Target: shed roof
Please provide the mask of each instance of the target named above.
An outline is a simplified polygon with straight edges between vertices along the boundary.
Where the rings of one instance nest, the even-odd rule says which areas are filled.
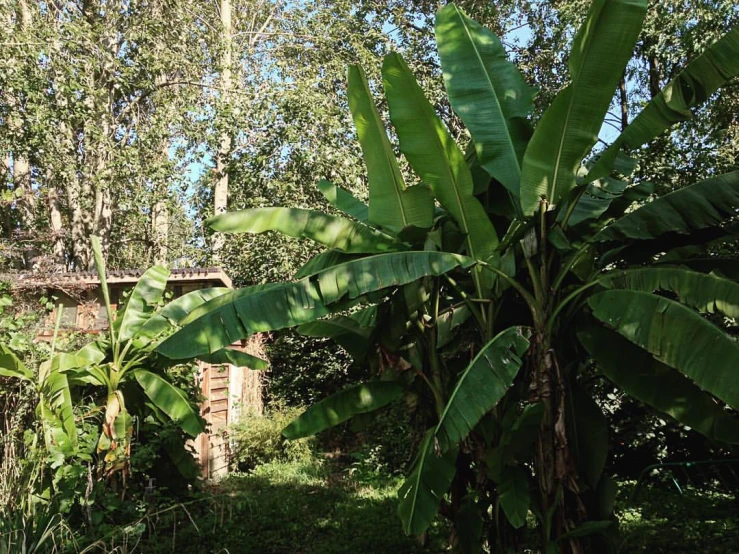
[[[0,279],[11,283],[14,288],[22,289],[41,288],[65,288],[70,287],[83,289],[100,284],[97,272],[89,271],[79,272],[40,273],[36,272],[17,272],[0,274]],[[181,268],[171,269],[168,282],[186,282],[209,281],[218,286],[232,287],[232,282],[230,278],[221,267],[208,267],[206,268]],[[135,284],[147,269],[135,268],[132,269],[111,270],[107,272],[107,284]]]

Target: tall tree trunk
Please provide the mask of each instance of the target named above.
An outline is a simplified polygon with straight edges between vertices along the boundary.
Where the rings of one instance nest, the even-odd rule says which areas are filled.
[[[32,187],[31,167],[27,158],[19,153],[14,155],[13,164],[13,176],[14,188],[18,198],[17,203],[22,232],[25,234],[32,232],[34,225],[36,200]]]
[[[31,268],[32,260],[37,254],[37,250],[32,246],[34,242],[33,232],[35,228],[35,213],[36,205],[34,192],[32,186],[31,166],[24,152],[16,151],[13,154],[13,177],[14,187],[18,198],[17,203],[22,241],[28,245],[24,249],[23,256],[25,268]],[[24,37],[31,25],[31,13],[27,0],[19,0],[16,14],[20,36]],[[17,132],[22,132],[23,124],[20,112],[20,100],[15,98],[16,119],[15,124]]]
[[[542,522],[542,548],[546,548],[554,539],[575,528],[588,516],[580,499],[577,470],[567,437],[566,406],[566,383],[557,361],[555,352],[551,349],[551,340],[545,329],[537,329],[533,339],[532,358],[532,381],[530,389],[530,402],[542,402],[544,409],[544,415],[535,447],[534,467],[540,493],[540,512],[544,515],[552,513],[552,521]],[[559,550],[564,554],[580,554],[584,551],[577,538],[559,542]]]
[[[169,237],[169,211],[167,203],[168,191],[168,176],[157,176],[155,184],[154,196],[150,219],[151,257],[154,264],[161,265],[167,265],[169,261],[168,241]],[[170,142],[168,130],[164,130],[160,139],[159,156],[161,165],[166,167],[169,159]],[[169,78],[165,72],[161,72],[155,78],[155,89],[159,90],[164,88]],[[164,17],[162,4],[158,3],[153,6],[152,17],[157,18]],[[166,120],[166,105],[159,106],[155,109],[162,112],[162,118]],[[166,49],[159,44],[158,49],[160,55],[164,55]]]
[[[153,262],[158,265],[167,265],[169,261],[168,243],[169,221],[169,212],[165,200],[159,200],[153,205],[151,220],[153,245],[152,254]]]
[[[58,192],[54,183],[54,177],[52,173],[48,171],[47,186],[47,193],[50,228],[52,241],[53,263],[58,267],[65,268],[65,255],[64,238],[63,221],[61,204]]]
[[[648,58],[648,70],[649,86],[650,98],[654,98],[660,93],[661,89],[662,66],[658,58],[654,55],[650,55]]]
[[[102,50],[107,51],[111,56],[102,55],[100,68],[88,76],[86,106],[92,116],[84,123],[82,180],[80,190],[81,205],[77,207],[82,210],[81,217],[85,232],[84,244],[75,241],[75,248],[85,255],[78,257],[81,264],[87,259],[86,269],[90,270],[94,269],[94,262],[90,253],[89,236],[94,234],[100,237],[103,256],[107,257],[112,226],[113,206],[110,177],[108,173],[108,161],[110,154],[110,146],[115,129],[113,115],[115,67],[113,66],[117,48],[117,34],[112,22],[105,19],[112,15],[99,13],[99,5],[93,0],[85,0],[83,4],[83,13],[89,24],[94,28],[102,28],[99,38]]]
[[[3,237],[10,239],[12,234],[12,218],[9,203],[2,202],[2,213]],[[3,161],[3,172],[2,176],[3,180],[3,190],[11,185],[12,175],[12,158],[9,152],[5,154]]]
[[[227,110],[230,103],[230,94],[232,86],[232,75],[231,71],[232,65],[232,11],[231,0],[220,0],[220,18],[222,26],[223,38],[220,66],[221,72],[219,87],[220,91],[222,108]],[[218,151],[216,161],[216,170],[214,192],[214,214],[218,215],[226,212],[227,208],[229,179],[228,172],[228,166],[232,143],[232,138],[227,124],[220,134]],[[220,233],[214,233],[212,240],[213,261],[218,263],[224,243],[224,236]]]
[[[624,74],[621,79],[619,83],[619,101],[620,105],[621,125],[621,131],[623,132],[629,124],[628,101],[627,85],[626,80],[626,75]]]

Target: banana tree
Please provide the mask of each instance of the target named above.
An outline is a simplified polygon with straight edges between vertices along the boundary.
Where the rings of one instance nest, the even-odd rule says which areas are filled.
[[[158,421],[172,421],[188,436],[194,438],[205,429],[197,406],[184,390],[172,383],[166,371],[171,361],[156,354],[155,347],[172,331],[179,320],[197,307],[228,292],[229,288],[213,288],[194,291],[163,305],[163,297],[170,271],[162,266],[152,267],[143,274],[129,295],[123,308],[115,315],[111,306],[105,268],[98,237],[92,237],[92,244],[105,308],[110,322],[108,333],[89,343],[75,353],[60,353],[53,357],[47,369],[49,375],[68,381],[69,387],[92,389],[94,397],[100,389],[103,418],[97,449],[103,474],[109,477],[120,472],[124,478],[128,472],[133,425],[132,412],[152,413]],[[214,363],[231,363],[256,369],[264,369],[267,365],[265,361],[245,353],[226,348],[197,358]],[[171,444],[168,454],[176,467],[187,477],[197,476],[197,469],[190,457],[184,455],[184,444]],[[74,419],[69,424],[68,436],[74,435]]]
[[[37,411],[47,449],[57,448],[65,456],[73,455],[77,447],[77,437],[72,400],[66,375],[59,373],[49,373],[49,362],[42,363],[38,373],[33,372],[19,359],[13,351],[4,345],[0,344],[0,377],[7,377],[26,382],[34,388],[38,399]]]
[[[714,440],[739,443],[739,421],[729,407],[739,407],[739,347],[711,314],[735,318],[739,307],[739,286],[728,276],[738,260],[719,258],[715,244],[736,238],[735,216],[739,207],[739,172],[715,176],[655,200],[651,184],[629,180],[635,164],[621,149],[636,149],[683,119],[739,71],[739,28],[709,47],[670,82],[606,151],[595,151],[598,134],[642,26],[647,0],[594,0],[574,41],[569,60],[570,80],[532,129],[533,91],[507,57],[499,39],[450,3],[438,12],[435,31],[449,101],[470,132],[471,141],[464,150],[452,138],[399,54],[387,55],[382,70],[384,93],[401,152],[420,183],[406,183],[361,67],[348,68],[348,100],[367,169],[369,206],[327,181],[319,187],[336,211],[329,214],[286,208],[266,208],[223,214],[208,221],[210,228],[225,233],[259,233],[270,230],[315,241],[328,249],[304,265],[291,281],[240,289],[204,303],[183,320],[184,327],[162,342],[156,351],[173,359],[206,355],[252,333],[297,326],[306,335],[330,337],[376,370],[377,377],[318,402],[283,431],[289,439],[312,434],[405,397],[424,416],[428,426],[411,473],[399,493],[399,515],[406,533],[422,535],[439,512],[452,519],[458,549],[478,553],[483,546],[519,551],[532,515],[538,523],[542,552],[578,552],[610,532],[615,483],[603,474],[608,446],[608,426],[588,387],[594,371],[645,403]]]

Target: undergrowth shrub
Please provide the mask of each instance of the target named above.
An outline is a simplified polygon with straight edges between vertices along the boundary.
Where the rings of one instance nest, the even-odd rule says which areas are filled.
[[[271,366],[266,383],[266,398],[268,402],[281,402],[289,406],[303,406],[310,405],[368,376],[368,371],[354,364],[350,356],[340,347],[328,339],[320,339],[302,336],[291,330],[275,332],[265,346]]]
[[[353,461],[353,467],[360,470],[391,475],[402,475],[409,469],[418,444],[422,438],[422,431],[417,429],[405,403],[397,402],[371,414],[362,414],[367,417],[355,417],[345,430],[344,435],[355,435],[355,441],[357,445],[349,455]]]
[[[244,414],[239,421],[230,427],[228,432],[231,445],[231,467],[240,471],[249,471],[260,465],[272,462],[307,462],[312,459],[314,448],[314,438],[308,438],[289,441],[282,436],[281,432],[290,422],[302,412],[302,408],[294,407],[287,407],[283,402],[270,404],[263,415],[255,414]]]

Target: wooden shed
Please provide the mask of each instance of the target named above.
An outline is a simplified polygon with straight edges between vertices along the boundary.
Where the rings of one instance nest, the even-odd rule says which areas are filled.
[[[200,412],[208,423],[208,430],[193,441],[192,445],[201,464],[203,477],[209,479],[221,477],[228,472],[229,443],[225,431],[228,425],[238,420],[241,412],[262,413],[262,373],[229,364],[215,365],[200,362],[198,377],[204,399]],[[96,272],[75,272],[49,274],[29,273],[0,276],[11,283],[15,293],[27,297],[37,297],[41,294],[52,294],[56,305],[62,305],[61,330],[96,334],[107,330],[108,323]],[[232,287],[232,281],[220,267],[172,269],[167,288],[175,298],[194,290],[215,287]],[[132,288],[145,270],[132,269],[109,271],[107,277],[111,300],[115,310],[125,291]],[[231,347],[261,357],[265,356],[261,336],[255,336],[237,343]],[[38,333],[37,340],[51,340],[56,314],[52,313]]]

